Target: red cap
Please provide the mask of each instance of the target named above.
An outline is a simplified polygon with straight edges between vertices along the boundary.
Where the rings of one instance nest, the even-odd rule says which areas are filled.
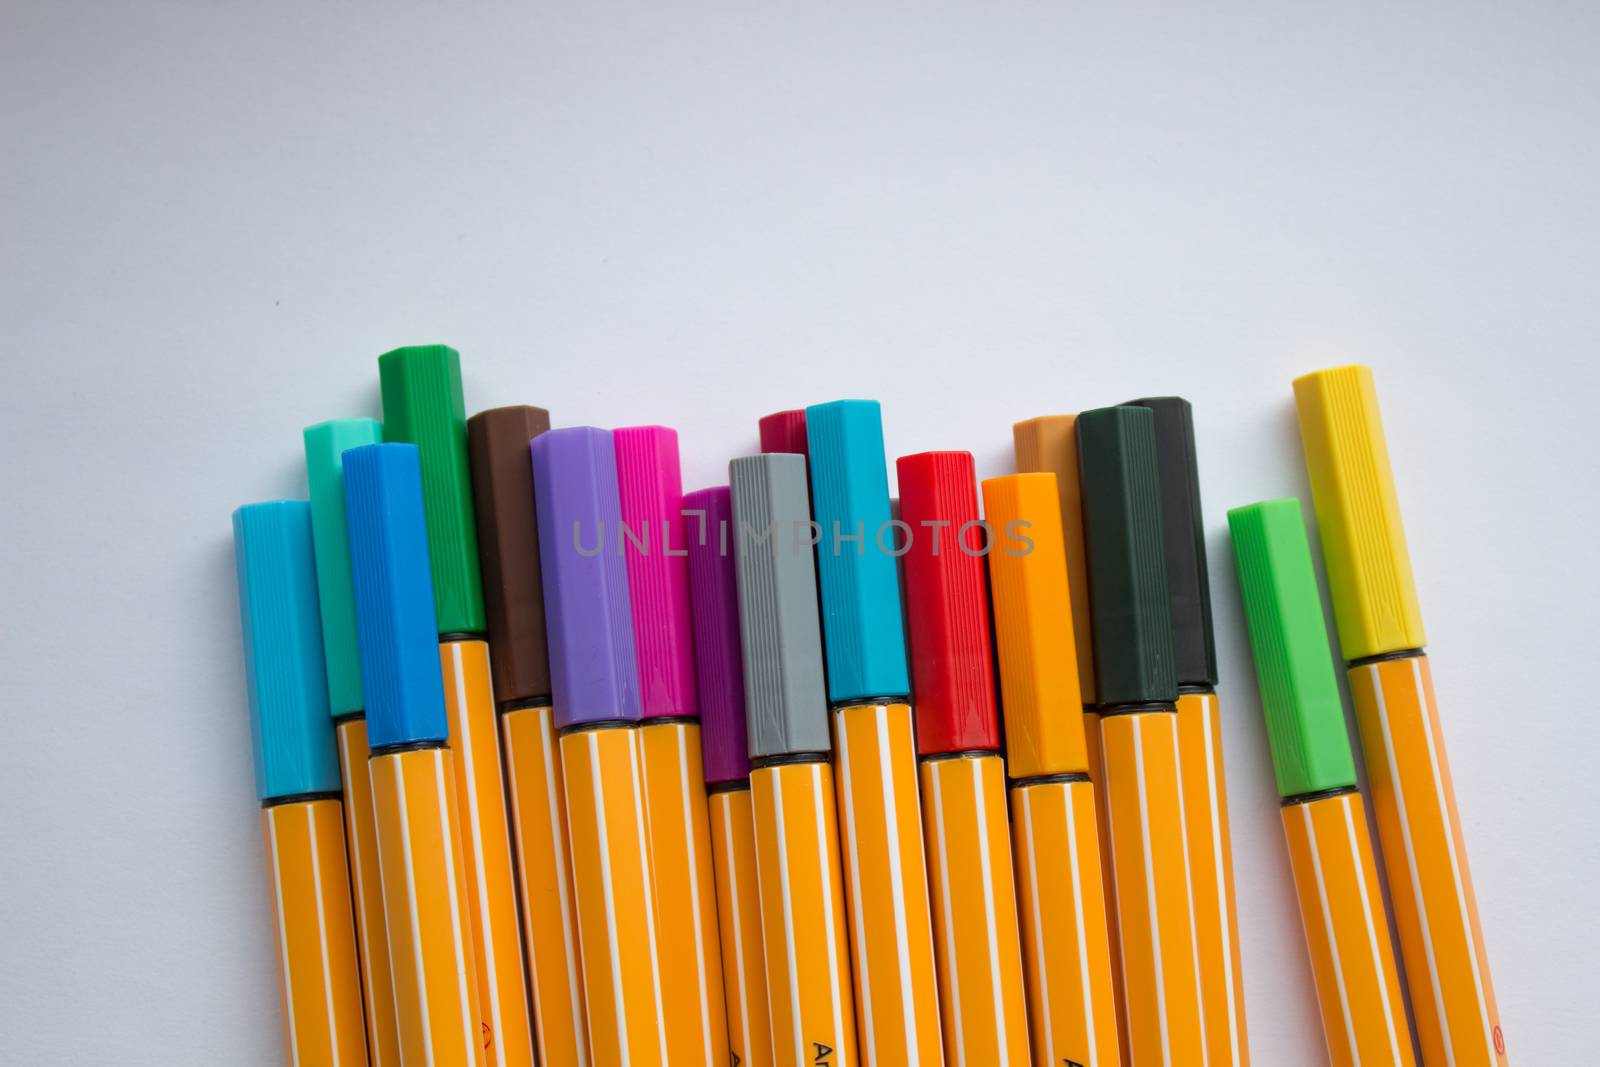
[[[908,525],[910,546],[903,559],[919,755],[975,750],[997,750],[1000,746],[986,570],[983,554],[991,540],[980,524],[973,456],[968,452],[929,452],[898,458],[900,520]]]
[[[777,412],[763,417],[758,421],[761,453],[792,453],[809,456],[805,408]]]

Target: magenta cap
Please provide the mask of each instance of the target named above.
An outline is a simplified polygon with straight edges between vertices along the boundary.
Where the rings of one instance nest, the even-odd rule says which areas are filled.
[[[687,557],[702,733],[704,776],[707,785],[747,779],[749,767],[734,541],[735,532],[729,487],[721,486],[688,494],[683,502],[689,536]]]
[[[677,431],[663,426],[643,426],[613,430],[622,524],[618,542],[625,558],[643,718],[698,717],[699,709],[695,688],[693,640],[690,619],[683,499]]]
[[[530,441],[530,448],[547,622],[554,718],[557,728],[639,719],[641,712],[639,679],[625,560],[617,548],[621,522],[615,447],[612,432],[592,427],[554,428]]]

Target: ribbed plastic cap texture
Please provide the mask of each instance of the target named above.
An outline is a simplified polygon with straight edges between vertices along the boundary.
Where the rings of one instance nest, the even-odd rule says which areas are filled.
[[[817,553],[829,694],[833,703],[908,696],[910,689],[895,548],[880,407],[876,401],[842,400],[806,408],[813,514],[821,530]]]
[[[1355,784],[1356,778],[1343,709],[1299,500],[1281,499],[1231,509],[1228,516],[1240,587],[1279,792],[1284,798]]]
[[[1070,601],[1057,488],[1052,473],[1028,473],[988,479],[982,485],[986,516],[994,532],[995,541],[988,556],[1009,774],[1014,778],[1085,771],[1088,766],[1081,697],[1075,664]]]
[[[609,721],[637,721],[642,713],[626,563],[617,548],[621,522],[615,447],[611,432],[593,427],[556,428],[533,439],[530,445],[547,618],[555,723],[561,727]]]
[[[613,430],[619,483],[619,498],[623,525],[621,545],[625,555],[640,686],[642,717],[691,717],[700,714],[695,687],[693,639],[690,617],[681,471],[677,431],[663,426],[642,426]]]
[[[441,634],[482,633],[486,628],[475,525],[471,496],[464,400],[458,352],[445,345],[428,345],[399,348],[379,357],[385,440],[415,444],[420,452],[431,563],[438,621]]]
[[[735,781],[748,777],[749,765],[739,624],[737,576],[733,545],[734,527],[730,490],[724,486],[695,491],[685,496],[682,505],[686,514],[687,556],[698,701],[701,715],[704,778],[707,783]]]
[[[999,741],[985,555],[990,543],[980,522],[974,461],[971,452],[924,452],[897,459],[900,518],[909,528],[909,546],[903,560],[918,751],[923,755],[971,750],[997,750]]]
[[[357,447],[344,453],[346,507],[358,633],[366,701],[368,740],[371,748],[447,740],[448,733],[432,585],[430,578],[422,483],[417,448],[409,444],[387,443]]]
[[[467,435],[479,555],[482,567],[484,604],[490,645],[493,687],[496,700],[504,704],[547,698],[551,695],[546,626],[529,442],[550,428],[549,412],[534,406],[510,406],[480,412],[467,421]]]
[[[1067,414],[1036,417],[1013,424],[1015,464],[1019,473],[1049,472],[1057,477],[1071,601],[1076,656],[1081,698],[1086,707],[1095,703],[1094,662],[1089,587],[1084,541],[1075,416]]]
[[[257,796],[261,800],[341,789],[341,779],[333,726],[329,716],[309,505],[301,500],[244,505],[233,512],[232,521]]]
[[[1366,366],[1347,366],[1314,372],[1294,381],[1294,389],[1332,601],[1344,658],[1350,660],[1425,646],[1426,640],[1372,373]]]
[[[1112,407],[1079,414],[1077,428],[1096,661],[1097,701],[1101,706],[1174,701],[1178,691],[1166,575],[1153,413],[1145,407]]]
[[[761,453],[793,453],[803,455],[808,455],[806,416],[806,409],[794,409],[777,412],[763,417],[758,422]]]
[[[373,419],[332,420],[307,428],[303,434],[316,560],[316,570],[326,664],[330,712],[335,716],[358,712],[364,707],[350,565],[342,470],[342,453],[350,448],[382,441],[382,426]]]
[[[817,588],[810,537],[805,458],[791,453],[735,458],[729,465],[734,526],[730,533],[735,551],[749,756],[753,758],[830,750],[831,745],[817,608]]]
[[[1157,465],[1161,497],[1163,540],[1177,677],[1181,685],[1214,686],[1217,681],[1217,665],[1192,410],[1188,401],[1178,397],[1155,397],[1132,400],[1128,406],[1145,407],[1153,412]]]

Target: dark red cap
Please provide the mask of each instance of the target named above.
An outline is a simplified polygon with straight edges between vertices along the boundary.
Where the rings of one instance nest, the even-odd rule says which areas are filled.
[[[900,520],[908,525],[910,547],[903,559],[918,747],[921,756],[972,750],[997,750],[1000,745],[986,569],[983,552],[991,540],[980,525],[973,456],[967,452],[928,452],[898,458]]]
[[[808,456],[806,417],[805,408],[777,412],[763,417],[759,421],[760,448],[762,453],[793,453]]]

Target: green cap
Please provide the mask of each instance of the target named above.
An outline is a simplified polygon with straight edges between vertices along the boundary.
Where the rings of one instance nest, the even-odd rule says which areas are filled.
[[[363,710],[364,702],[357,636],[343,485],[342,454],[346,449],[382,442],[382,428],[375,419],[344,419],[325,422],[307,428],[303,434],[310,502],[310,511],[330,710],[335,717]]]
[[[1161,500],[1153,412],[1145,407],[1113,407],[1084,412],[1076,418],[1081,494],[1089,576],[1097,700],[1101,707],[1175,701],[1179,692],[1163,540]]]
[[[1355,772],[1333,660],[1299,500],[1290,498],[1241,506],[1228,512],[1240,588],[1279,792],[1285,798],[1355,785]]]
[[[385,441],[416,444],[419,450],[430,557],[439,633],[483,633],[486,629],[474,515],[471,496],[464,400],[458,352],[445,345],[426,345],[398,348],[379,357]]]

